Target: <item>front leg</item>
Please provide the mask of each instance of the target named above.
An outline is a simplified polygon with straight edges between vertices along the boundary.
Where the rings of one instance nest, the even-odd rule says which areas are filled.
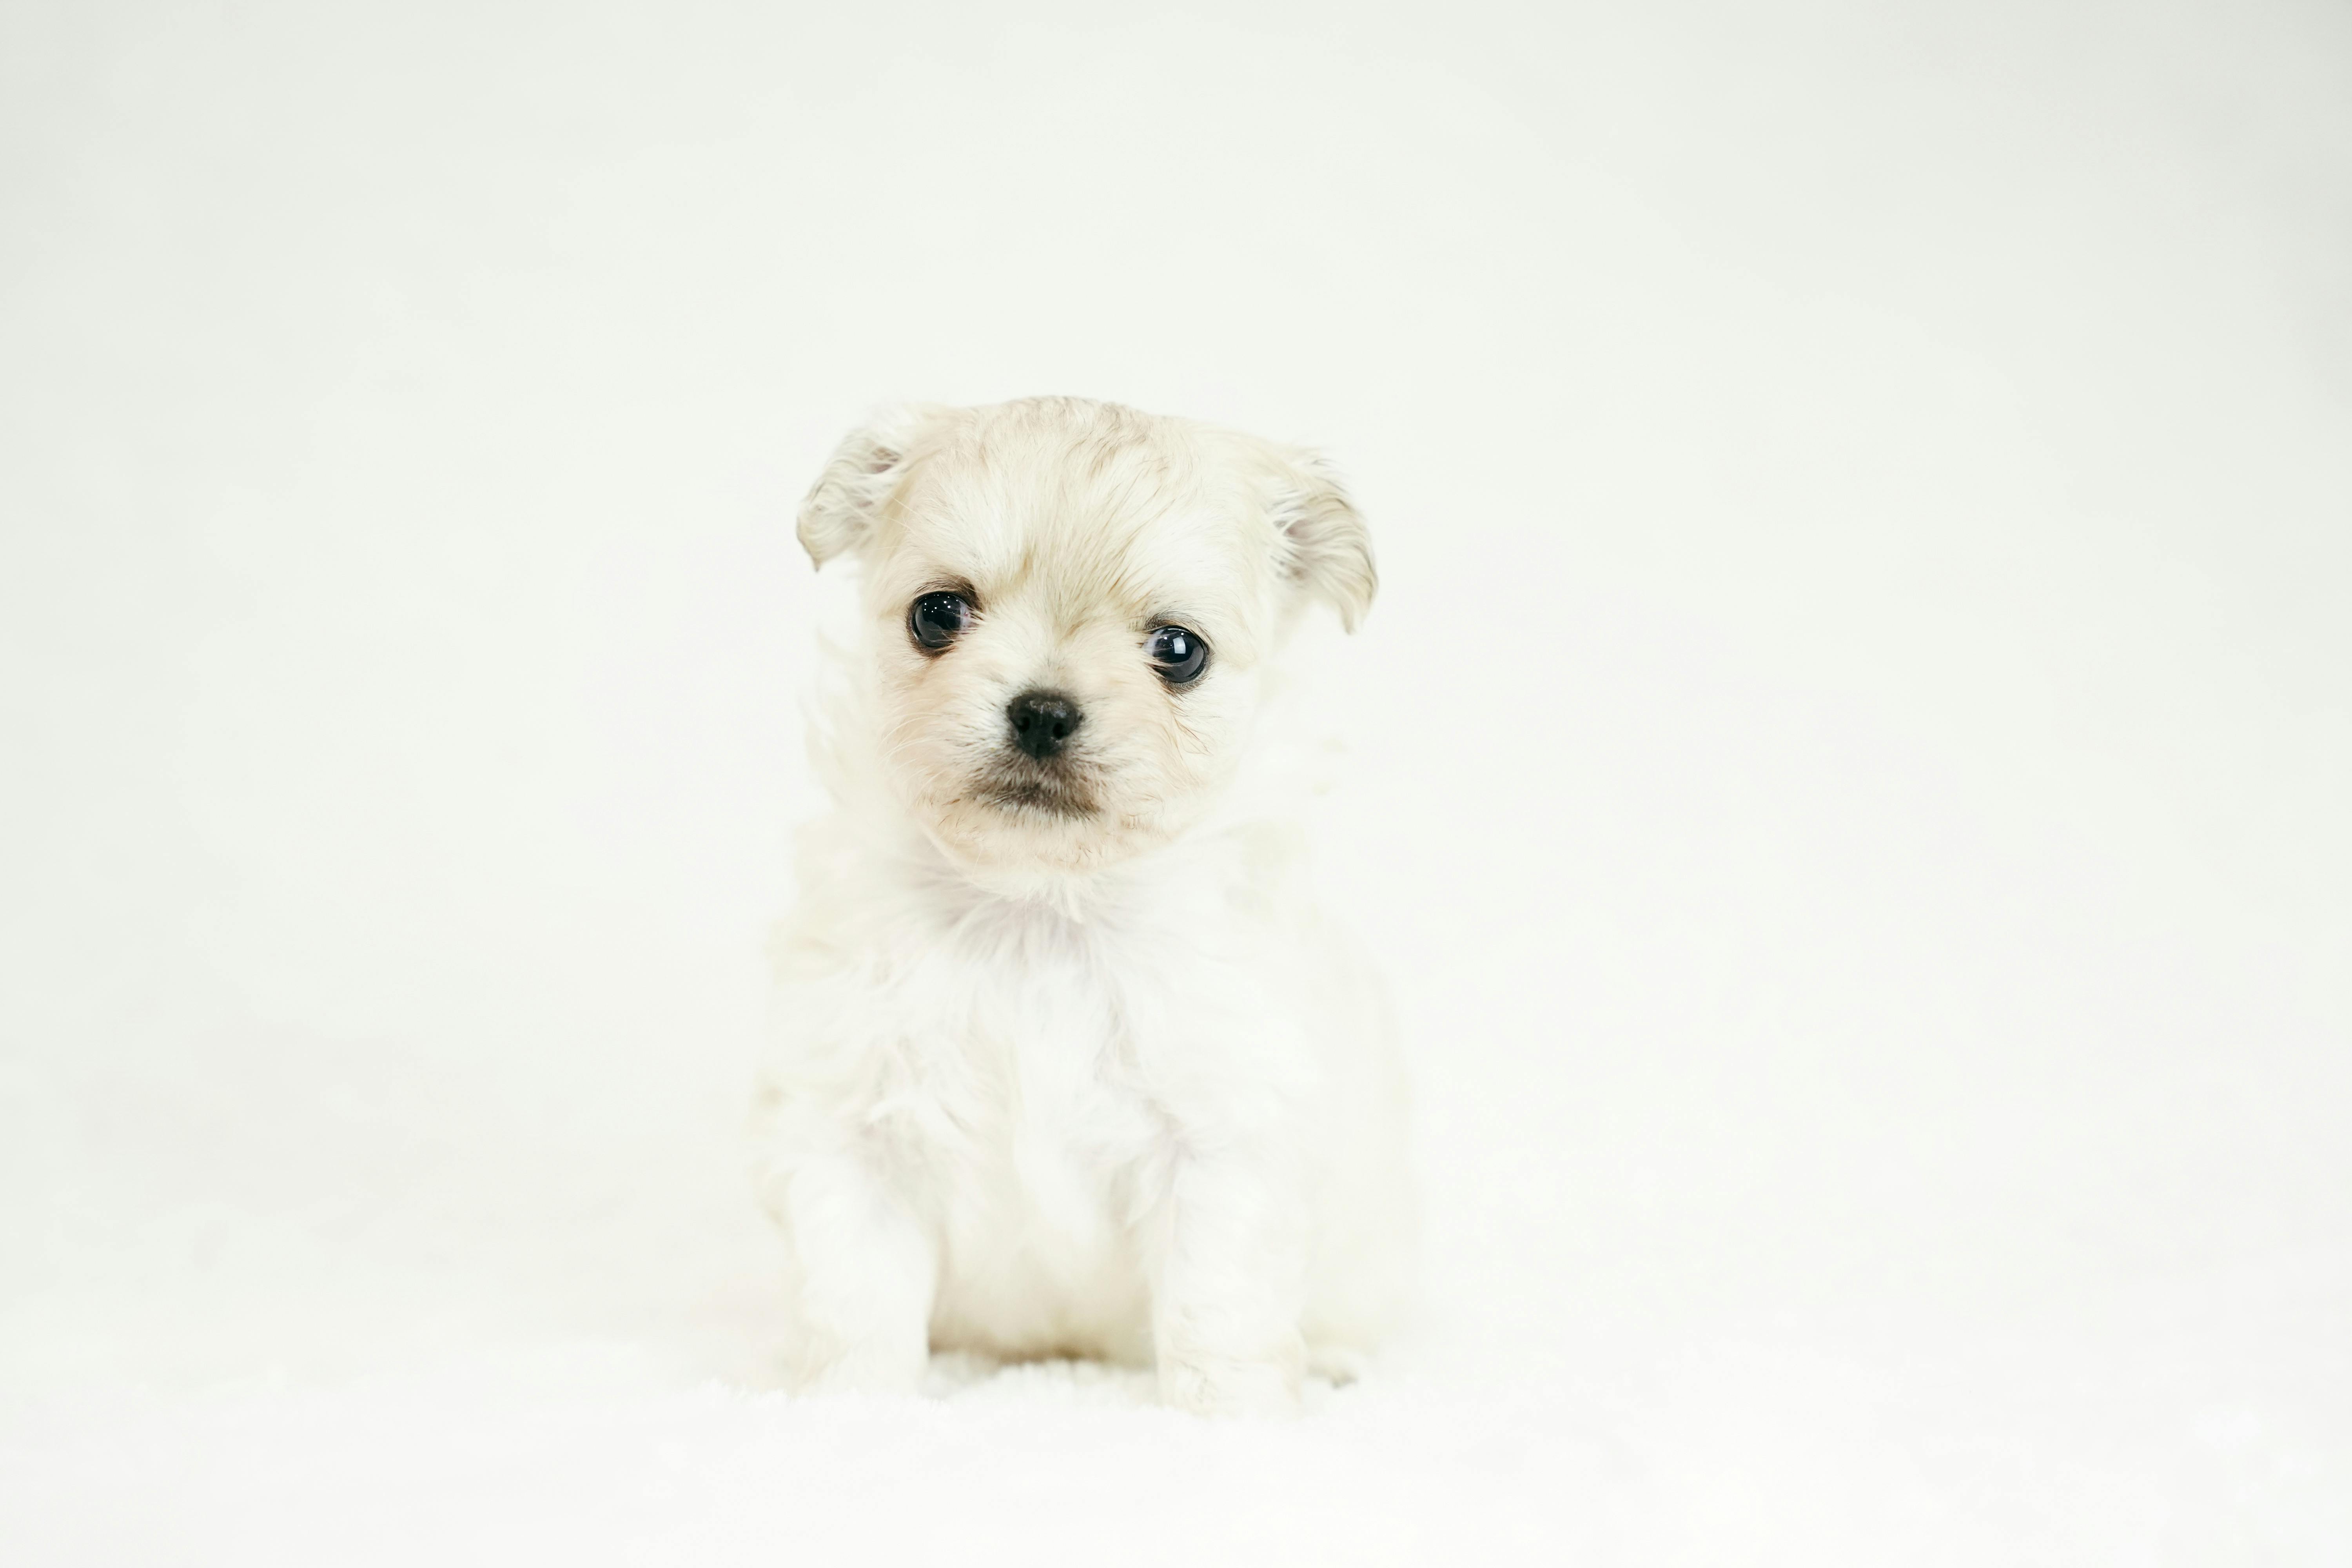
[[[937,1273],[936,1252],[907,1205],[856,1149],[781,1150],[772,1152],[760,1182],[763,1202],[782,1230],[786,1254],[787,1320],[786,1368],[793,1386],[807,1391],[915,1392],[927,1364],[929,1325]]]
[[[1294,1184],[1277,1166],[1234,1154],[1203,1157],[1187,1154],[1177,1158],[1151,1239],[1154,1336],[1161,1399],[1171,1405],[1205,1414],[1279,1415],[1297,1413],[1304,1369],[1301,1327],[1305,1271],[1304,1234]]]

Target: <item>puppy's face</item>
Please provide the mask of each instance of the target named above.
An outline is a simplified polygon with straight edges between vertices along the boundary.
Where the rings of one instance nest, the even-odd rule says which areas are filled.
[[[1372,567],[1362,524],[1331,479],[1306,455],[1202,426],[1078,400],[1047,399],[979,409],[909,411],[850,437],[803,505],[800,535],[816,561],[853,552],[863,562],[870,702],[882,764],[895,793],[931,837],[968,871],[1004,875],[1093,870],[1168,841],[1206,812],[1234,772],[1245,744],[1265,663],[1290,616],[1309,598],[1329,601],[1351,626],[1373,593]]]

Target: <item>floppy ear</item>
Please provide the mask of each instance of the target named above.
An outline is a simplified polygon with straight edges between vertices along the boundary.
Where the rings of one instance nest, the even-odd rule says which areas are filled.
[[[1293,449],[1280,454],[1285,460],[1271,507],[1271,516],[1279,534],[1282,569],[1306,596],[1322,601],[1336,610],[1346,630],[1353,632],[1370,608],[1378,584],[1368,530],[1331,469],[1317,453]]]
[[[894,405],[878,411],[869,423],[845,437],[800,505],[796,535],[816,567],[863,546],[881,509],[901,479],[910,447],[938,411],[926,405]]]

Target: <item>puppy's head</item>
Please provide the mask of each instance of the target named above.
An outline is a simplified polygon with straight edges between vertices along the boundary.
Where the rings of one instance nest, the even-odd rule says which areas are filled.
[[[972,410],[929,407],[893,411],[844,441],[801,508],[798,536],[816,563],[851,555],[862,563],[868,700],[881,764],[900,801],[950,857],[973,873],[1078,872],[1107,866],[1171,839],[1208,810],[1239,763],[1268,659],[1291,618],[1308,602],[1328,603],[1351,630],[1375,593],[1367,531],[1335,480],[1309,455],[1224,431],[1079,399],[1037,399]]]

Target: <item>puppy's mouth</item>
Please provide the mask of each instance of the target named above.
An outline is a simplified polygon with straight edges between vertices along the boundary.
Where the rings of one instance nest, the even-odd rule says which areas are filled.
[[[1093,784],[1081,766],[1060,759],[1042,764],[1018,755],[992,762],[979,781],[978,794],[998,808],[1017,813],[1026,812],[1064,818],[1082,818],[1095,816],[1098,807]]]

